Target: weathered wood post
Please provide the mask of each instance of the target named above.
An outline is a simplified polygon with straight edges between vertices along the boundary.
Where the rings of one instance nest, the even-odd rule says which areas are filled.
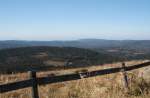
[[[124,62],[122,64],[122,71],[121,69],[123,77],[124,86],[126,90],[127,92],[129,88],[128,85],[128,79],[126,70],[126,66]]]
[[[32,82],[32,98],[39,98],[38,90],[38,86],[36,74],[36,71],[29,71],[30,77],[33,81]]]

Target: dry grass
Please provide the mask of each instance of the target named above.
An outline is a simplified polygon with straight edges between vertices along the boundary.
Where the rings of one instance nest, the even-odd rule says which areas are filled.
[[[40,98],[150,98],[150,83],[147,83],[143,78],[139,78],[138,75],[141,71],[143,68],[128,72],[129,83],[129,85],[130,83],[128,92],[125,92],[125,90],[123,86],[122,76],[121,73],[119,73],[108,75],[93,77],[94,78],[83,79],[75,81],[71,81],[60,83],[45,85],[39,87],[39,92]],[[84,68],[79,68],[66,70],[56,71],[52,71],[42,72],[38,73],[38,77],[47,76],[51,74],[59,75],[61,74],[65,74],[74,73],[78,71],[88,70],[89,71],[101,69],[116,67],[121,66],[121,63],[115,63],[113,64],[108,64],[104,66],[95,66]],[[0,98],[31,98],[31,88],[25,88],[27,89],[17,90],[15,91],[2,94],[0,94]],[[0,75],[0,84],[22,80],[29,78],[28,74],[26,73],[19,73],[21,74],[4,75]],[[146,61],[130,61],[132,62],[127,62],[127,66],[128,65],[138,64],[141,63]]]

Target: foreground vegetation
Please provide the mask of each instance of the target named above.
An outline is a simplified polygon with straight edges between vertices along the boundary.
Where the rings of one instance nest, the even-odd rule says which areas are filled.
[[[126,93],[124,86],[123,85],[122,73],[119,73],[101,76],[93,77],[94,78],[83,79],[75,81],[71,81],[60,83],[45,85],[39,87],[39,90],[40,98],[150,98],[150,80],[145,77],[148,77],[144,74],[143,76],[143,72],[145,72],[145,69],[149,69],[150,67],[147,67],[139,69],[129,72],[128,71],[129,89]],[[53,74],[58,75],[63,74],[76,73],[82,71],[91,71],[95,70],[108,68],[117,67],[121,66],[121,63],[116,63],[112,64],[107,64],[103,66],[97,66],[82,68],[78,68],[66,70],[56,71],[39,72],[38,75],[38,77],[47,76],[49,76]],[[31,98],[31,88],[27,88],[25,89],[19,90],[2,94],[0,94],[0,98]],[[19,74],[5,75],[0,74],[0,84],[22,80],[28,79],[29,77],[30,76],[26,73],[17,73]],[[130,61],[132,62],[127,62],[128,67],[129,66],[134,64],[138,64],[146,61]]]

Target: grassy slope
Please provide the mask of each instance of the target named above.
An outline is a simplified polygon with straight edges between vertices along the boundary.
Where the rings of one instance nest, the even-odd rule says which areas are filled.
[[[124,91],[122,78],[122,74],[120,73],[113,74],[109,75],[99,76],[91,78],[78,80],[76,81],[72,81],[61,83],[52,84],[43,86],[40,86],[39,89],[40,97],[43,98],[150,98],[150,85],[143,80],[142,78],[138,77],[138,73],[139,74],[142,72],[143,68],[130,72],[128,72],[128,75],[130,87],[129,93],[125,93]],[[113,67],[116,67],[121,66],[121,63],[116,63],[112,64],[108,64],[104,66],[95,66],[84,68],[79,68],[66,70],[58,71],[52,71],[42,72],[38,73],[38,77],[47,76],[52,73],[57,75],[64,74],[73,73],[85,69],[90,71],[95,70]],[[25,89],[16,91],[3,94],[0,94],[0,98],[31,98],[31,89],[29,88]],[[0,84],[17,81],[19,80],[23,80],[28,78],[28,75],[25,73],[19,73],[21,74],[5,75],[1,75],[0,78]],[[146,61],[133,61],[131,62],[127,62],[127,65],[139,64]]]

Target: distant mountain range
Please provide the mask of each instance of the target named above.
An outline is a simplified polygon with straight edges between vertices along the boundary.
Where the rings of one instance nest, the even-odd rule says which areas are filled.
[[[150,40],[111,40],[95,39],[80,39],[82,40],[66,41],[26,41],[12,40],[0,41],[0,49],[11,48],[21,47],[34,46],[51,46],[66,47],[70,47],[87,48],[91,48],[89,49],[98,48],[119,47],[124,47],[129,48],[127,47],[134,48],[150,48]]]

